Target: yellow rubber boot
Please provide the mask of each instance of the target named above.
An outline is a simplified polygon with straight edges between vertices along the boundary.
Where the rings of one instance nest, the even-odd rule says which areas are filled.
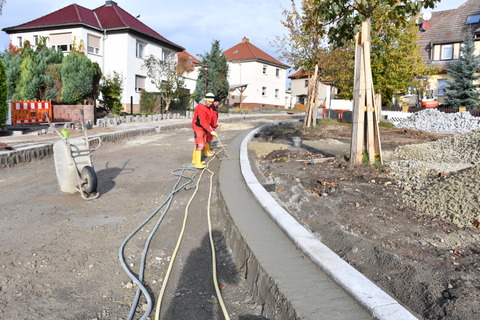
[[[194,147],[192,154],[192,159],[191,163],[194,164],[195,164],[195,153],[196,149]],[[201,161],[202,164],[205,164],[205,161]]]
[[[194,163],[193,167],[198,169],[202,169],[206,167],[206,165],[202,164],[202,160],[201,159],[202,155],[202,151],[200,150],[195,150],[194,153]]]
[[[213,156],[215,154],[211,151],[210,147],[210,143],[206,143],[204,149],[204,155],[207,157]]]

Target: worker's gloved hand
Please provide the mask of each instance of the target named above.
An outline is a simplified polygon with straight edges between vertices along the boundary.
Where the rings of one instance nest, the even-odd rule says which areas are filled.
[[[210,132],[211,135],[215,137],[218,137],[218,133],[217,133],[214,131]]]

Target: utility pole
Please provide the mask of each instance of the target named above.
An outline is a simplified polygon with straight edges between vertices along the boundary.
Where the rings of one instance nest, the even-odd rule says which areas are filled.
[[[205,97],[207,93],[208,77],[208,68],[209,66],[206,62],[205,64],[201,66],[204,68],[204,95]]]

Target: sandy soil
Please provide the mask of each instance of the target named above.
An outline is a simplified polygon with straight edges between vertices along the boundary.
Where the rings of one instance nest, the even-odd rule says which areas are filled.
[[[304,131],[296,124],[269,128],[257,135],[249,145],[250,152],[255,152],[258,160],[257,164],[263,175],[262,179],[273,189],[272,193],[285,208],[335,252],[414,312],[425,319],[480,319],[480,246],[480,231],[473,225],[462,228],[410,206],[403,199],[404,190],[398,186],[389,174],[388,166],[375,168],[371,166],[350,166],[345,157],[349,152],[350,127],[343,125],[324,125],[315,130]],[[382,146],[385,152],[399,146],[434,141],[448,135],[404,129],[381,129]],[[292,146],[292,136],[302,136],[303,144],[299,147]]]
[[[100,198],[86,202],[78,195],[67,196],[59,191],[53,157],[0,170],[0,319],[97,320],[109,320],[126,319],[135,296],[136,286],[124,271],[119,260],[119,249],[124,239],[163,203],[179,179],[172,171],[190,163],[194,143],[191,129],[178,129],[125,141],[104,144],[92,156],[99,183]],[[207,224],[208,171],[199,183],[201,187],[190,207],[185,235],[175,261],[162,304],[161,319],[221,319],[222,315],[212,280],[211,252]],[[213,236],[216,242],[218,278],[227,309],[233,319],[261,319],[262,306],[256,303],[241,272],[235,265],[226,244],[223,229],[217,224],[223,211],[217,210],[219,198],[215,174],[212,208]],[[190,188],[177,193],[149,247],[145,267],[144,280],[156,306],[161,286],[183,223],[186,206],[195,191]],[[165,206],[128,242],[123,255],[129,268],[138,275],[143,250],[146,242],[165,207]],[[142,295],[134,319],[139,319],[147,309],[147,303]],[[225,128],[221,133],[225,144],[238,133]],[[253,128],[254,123],[237,125],[237,130]],[[210,165],[212,172],[218,172],[219,160]],[[191,177],[192,171],[182,172]]]

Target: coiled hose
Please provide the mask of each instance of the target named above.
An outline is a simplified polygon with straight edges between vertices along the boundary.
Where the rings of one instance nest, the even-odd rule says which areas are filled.
[[[174,195],[183,189],[190,190],[188,189],[196,188],[187,204],[185,211],[182,227],[174,250],[160,291],[155,314],[155,320],[159,319],[161,304],[166,287],[173,265],[174,261],[182,240],[188,217],[188,209],[196,194],[199,189],[199,184],[195,182],[195,178],[200,171],[192,167],[181,167],[171,172],[179,177],[172,190],[162,204],[157,208],[136,228],[124,239],[119,249],[119,257],[122,267],[130,278],[137,286],[136,294],[127,319],[131,320],[135,315],[136,310],[141,294],[145,296],[147,303],[147,309],[139,320],[144,320],[151,314],[153,307],[152,298],[143,284],[145,265],[146,258],[151,241],[168,211],[173,200]],[[127,265],[125,260],[124,253],[125,247],[132,237],[157,215],[162,208],[164,208],[153,229],[146,241],[142,254],[141,264],[140,264],[138,277],[136,277]],[[213,280],[216,293],[220,305],[225,319],[230,320],[218,285],[216,269],[215,247],[212,234],[210,206],[211,200],[214,173],[208,169],[208,164],[216,157],[212,157],[208,163],[205,169],[201,171],[198,181],[200,181],[205,171],[207,171],[211,174],[210,178],[210,182],[207,213],[208,226],[212,258]],[[184,171],[193,171],[193,176],[188,176],[184,175]],[[181,179],[188,179],[186,183],[180,185]],[[226,153],[225,149],[222,144],[223,151]]]

